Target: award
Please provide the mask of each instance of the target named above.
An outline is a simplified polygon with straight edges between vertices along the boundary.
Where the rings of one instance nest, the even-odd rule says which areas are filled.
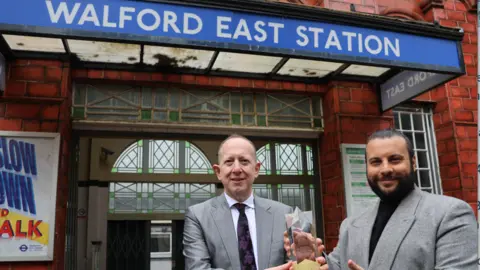
[[[320,264],[316,263],[316,257],[318,256],[318,252],[316,244],[316,229],[313,220],[313,211],[302,212],[297,206],[292,214],[285,214],[286,220],[286,225],[288,234],[290,241],[290,246],[292,251],[290,259],[294,261],[294,270],[316,270],[320,268]]]

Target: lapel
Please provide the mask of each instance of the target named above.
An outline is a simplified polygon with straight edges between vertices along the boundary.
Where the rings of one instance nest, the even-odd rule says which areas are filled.
[[[368,263],[369,250],[371,234],[373,226],[378,210],[379,204],[379,200],[373,208],[369,210],[352,221],[352,225],[351,230],[348,235],[348,247],[349,254],[346,256],[351,256],[347,259],[352,259],[359,265],[365,269],[367,269]]]
[[[212,217],[215,222],[219,235],[225,247],[226,251],[231,263],[232,269],[239,269],[240,267],[239,255],[238,250],[237,239],[232,218],[231,211],[228,206],[225,196],[222,194],[215,199],[212,203],[212,208],[211,213]]]
[[[268,264],[270,260],[271,249],[273,229],[274,215],[270,210],[271,206],[268,201],[261,198],[257,196],[254,197],[255,209],[255,213],[257,242],[258,262],[259,266],[258,269],[264,269],[268,268]]]
[[[392,215],[384,229],[378,242],[370,264],[369,269],[390,269],[395,259],[399,247],[403,240],[415,221],[415,213],[418,205],[422,197],[421,191],[416,187],[400,204]]]

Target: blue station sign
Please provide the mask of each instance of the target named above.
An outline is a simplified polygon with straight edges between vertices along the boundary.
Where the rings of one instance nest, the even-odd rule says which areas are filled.
[[[171,44],[177,46],[189,46],[203,48],[233,49],[241,51],[269,53],[283,55],[298,55],[314,59],[340,61],[455,73],[463,72],[461,51],[459,41],[361,27],[264,15],[220,9],[184,5],[123,0],[79,0],[75,1],[43,0],[16,0],[3,1],[0,10],[0,31],[44,34],[67,37],[89,37],[146,42],[157,44]]]

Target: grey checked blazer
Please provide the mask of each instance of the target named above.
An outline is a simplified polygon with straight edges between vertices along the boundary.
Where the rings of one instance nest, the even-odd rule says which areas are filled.
[[[344,220],[341,225],[338,245],[327,257],[330,270],[348,270],[347,262],[350,258],[366,270],[431,270],[435,269],[464,270],[478,270],[477,261],[477,222],[471,207],[465,202],[456,198],[431,194],[416,189],[403,200],[389,220],[380,238],[370,264],[368,265],[369,246],[371,233],[379,204],[358,216]]]
[[[235,270],[240,269],[240,264],[237,240],[231,213],[224,194],[222,194],[205,202],[189,207],[185,215],[184,235],[183,244],[184,246],[183,253],[185,257],[185,270],[221,269],[228,270]],[[287,258],[283,245],[283,234],[286,228],[285,214],[293,212],[291,207],[281,203],[256,196],[254,196],[256,226],[257,234],[257,243],[259,270],[280,265],[286,262]]]

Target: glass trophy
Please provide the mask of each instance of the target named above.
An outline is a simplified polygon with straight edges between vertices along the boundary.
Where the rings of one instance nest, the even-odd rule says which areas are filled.
[[[285,214],[287,230],[290,241],[290,247],[292,252],[290,254],[290,260],[294,261],[294,270],[315,270],[320,268],[320,264],[316,262],[316,258],[319,256],[316,241],[316,230],[314,220],[314,215],[313,211],[302,212],[297,206],[294,212],[286,215]]]

